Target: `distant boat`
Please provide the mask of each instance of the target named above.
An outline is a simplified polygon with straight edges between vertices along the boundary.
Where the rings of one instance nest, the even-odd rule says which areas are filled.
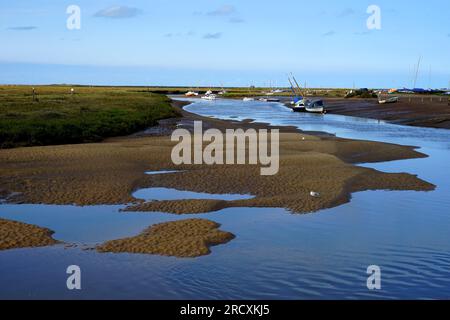
[[[259,101],[264,102],[268,102],[268,99],[266,98],[260,98]]]
[[[324,105],[323,100],[315,100],[305,105],[305,110],[308,112],[313,113],[317,113],[324,114],[326,111]]]
[[[242,99],[244,100],[243,101],[247,102],[256,100],[253,98],[246,97]]]
[[[205,100],[211,100],[209,101],[216,100],[217,96],[210,90],[208,90],[201,98]]]
[[[186,95],[184,96],[191,97],[200,95],[198,93],[193,91],[190,91],[184,94]]]
[[[202,99],[207,100],[212,100],[210,101],[215,100],[216,100],[217,96],[216,98],[216,95],[215,95],[211,93],[212,94],[209,94],[202,96]]]
[[[392,98],[381,100],[378,101],[379,104],[384,104],[397,103],[399,101],[399,97],[392,97]]]

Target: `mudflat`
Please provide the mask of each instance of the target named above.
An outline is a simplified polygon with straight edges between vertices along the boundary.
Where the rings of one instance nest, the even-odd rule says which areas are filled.
[[[435,186],[413,175],[405,173],[386,173],[356,165],[362,163],[426,157],[411,146],[403,146],[376,142],[342,139],[331,136],[306,133],[290,127],[280,129],[280,169],[278,174],[273,176],[260,176],[260,165],[187,165],[175,166],[171,159],[171,152],[174,145],[169,136],[160,134],[171,130],[157,130],[157,136],[142,133],[120,138],[110,139],[100,143],[19,148],[0,150],[0,195],[11,203],[78,205],[120,204],[129,206],[124,211],[152,212],[156,211],[177,214],[199,214],[231,207],[278,207],[285,208],[296,214],[307,213],[340,205],[349,201],[353,192],[368,190],[407,190],[426,191],[433,190]],[[99,251],[152,253],[179,256],[196,256],[208,253],[209,233],[204,231],[216,228],[209,223],[194,220],[172,226],[157,227],[157,238],[152,228],[134,238],[113,241],[99,247]],[[182,200],[146,202],[133,197],[133,192],[140,188],[163,187],[198,192],[220,194],[249,194],[255,196],[251,199],[230,201],[216,200]],[[269,126],[248,121],[224,121],[201,117],[181,110],[183,117],[164,123],[171,128],[181,126],[190,130],[195,120],[202,120],[205,126],[222,130],[229,128],[270,128]],[[154,240],[174,241],[174,230],[181,232],[184,228],[197,234],[190,242],[196,245],[182,245],[184,240],[176,238],[177,246],[156,246]],[[181,172],[157,175],[146,175],[145,171],[182,170]],[[178,102],[173,105],[179,109],[182,104]],[[312,191],[318,196],[311,196]],[[30,234],[23,230],[24,235]]]
[[[14,221],[2,219],[0,217],[0,250],[4,250],[21,248],[38,247],[54,245],[60,242],[52,238],[54,232],[46,228],[42,228],[37,226]]]
[[[423,96],[419,95],[405,96],[400,95],[398,103],[386,104],[378,104],[377,99],[363,99],[325,98],[327,109],[330,113],[365,118],[377,119],[390,122],[396,124],[437,128],[450,129],[450,98],[443,96]],[[384,98],[389,98],[389,95]]]
[[[97,251],[101,252],[126,253],[156,254],[160,255],[181,257],[185,258],[202,256],[210,253],[209,247],[226,243],[232,240],[235,236],[231,233],[218,230],[220,225],[212,221],[201,219],[189,219],[185,220],[163,223],[154,225],[144,231],[139,236],[118,240],[109,241],[97,247]]]
[[[171,159],[171,152],[174,145],[169,136],[132,136],[113,139],[100,143],[21,148],[0,150],[0,191],[4,196],[11,195],[9,202],[19,203],[68,205],[131,204],[142,204],[142,200],[135,199],[131,194],[140,188],[163,187],[210,193],[254,194],[255,199],[215,203],[204,201],[202,210],[198,210],[192,201],[178,202],[167,201],[154,204],[143,204],[142,208],[156,208],[160,211],[189,213],[230,206],[245,206],[284,207],[298,213],[310,212],[344,203],[349,200],[352,192],[377,189],[408,190],[433,190],[434,186],[412,175],[404,173],[385,173],[354,165],[356,163],[374,162],[425,157],[413,147],[375,142],[342,139],[329,136],[318,136],[306,134],[290,128],[280,132],[280,172],[274,176],[261,176],[257,165],[189,165],[175,166]],[[204,120],[207,126],[221,129],[237,127],[246,128],[267,126],[249,122],[223,121],[187,114],[180,120],[186,129],[195,120]],[[184,170],[180,173],[148,176],[145,171]],[[321,196],[314,198],[309,195],[311,191],[319,192]]]

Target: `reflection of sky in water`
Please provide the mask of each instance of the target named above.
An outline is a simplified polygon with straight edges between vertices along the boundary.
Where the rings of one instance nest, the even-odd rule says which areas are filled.
[[[0,251],[0,298],[16,297],[43,298],[174,298],[221,299],[258,298],[265,299],[348,298],[449,298],[450,291],[450,131],[432,129],[396,126],[375,121],[334,115],[319,116],[293,113],[279,104],[267,103],[218,100],[214,102],[200,102],[188,107],[189,111],[226,118],[234,116],[279,124],[297,125],[306,130],[324,130],[342,137],[384,141],[419,146],[430,158],[362,165],[389,172],[406,172],[414,174],[437,185],[437,190],[430,192],[396,191],[372,191],[355,193],[350,203],[313,214],[293,215],[282,209],[260,208],[230,208],[214,213],[191,216],[180,216],[157,213],[137,213],[119,212],[120,206],[103,206],[87,207],[8,205],[0,206],[0,216],[45,226],[57,231],[55,237],[81,243],[93,243],[116,237],[133,235],[154,223],[190,218],[206,218],[222,223],[221,229],[235,233],[238,237],[226,245],[213,247],[211,255],[195,259],[182,259],[143,255],[115,254],[103,254],[77,249],[64,249],[60,246],[47,248]],[[70,292],[65,289],[65,268],[71,264],[78,264],[83,268],[83,292]],[[382,270],[382,292],[369,292],[366,288],[366,267],[372,264],[378,264]]]
[[[231,194],[214,194],[194,192],[186,191],[182,191],[174,189],[166,188],[149,188],[147,189],[143,189],[136,191],[133,195],[134,198],[148,201],[159,200],[172,200],[195,199],[224,200],[227,201],[250,199],[254,197],[249,195]]]

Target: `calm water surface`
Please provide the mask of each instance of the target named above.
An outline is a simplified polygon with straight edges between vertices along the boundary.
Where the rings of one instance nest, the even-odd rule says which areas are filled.
[[[0,252],[0,298],[84,298],[215,299],[265,299],[398,298],[427,299],[450,298],[450,131],[435,129],[398,126],[372,120],[334,115],[295,114],[278,103],[249,102],[222,100],[212,102],[196,101],[185,109],[192,112],[224,119],[253,119],[278,125],[293,125],[305,130],[324,131],[348,138],[371,140],[418,146],[430,158],[361,165],[388,172],[408,172],[437,185],[437,190],[430,192],[373,191],[356,193],[349,204],[307,215],[293,215],[282,209],[232,208],[213,213],[194,216],[213,220],[222,224],[221,229],[235,233],[237,238],[225,245],[213,247],[211,255],[194,259],[183,259],[143,255],[119,254],[99,254],[79,248],[66,248],[62,246],[34,249],[21,249]],[[106,240],[134,235],[154,223],[188,218],[158,213],[120,213],[121,206],[100,206],[88,207],[29,205],[0,205],[0,216],[52,228],[57,239],[72,243],[92,245]],[[77,292],[68,291],[65,286],[67,265],[78,264],[82,270],[82,290]],[[374,292],[366,288],[366,268],[374,263],[382,269],[382,290]],[[169,197],[204,196],[163,191],[152,195]],[[220,199],[225,195],[215,195]]]

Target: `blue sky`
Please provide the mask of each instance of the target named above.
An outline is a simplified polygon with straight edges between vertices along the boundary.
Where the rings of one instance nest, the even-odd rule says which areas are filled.
[[[63,83],[133,85],[266,85],[270,84],[286,85],[286,72],[294,72],[301,81],[315,87],[363,87],[412,87],[414,68],[419,56],[423,57],[417,84],[421,87],[447,87],[450,79],[450,2],[446,0],[430,0],[420,3],[401,0],[352,0],[334,1],[330,0],[300,1],[296,0],[260,1],[253,0],[237,1],[232,0],[166,1],[160,0],[132,1],[40,0],[30,1],[20,0],[10,1],[0,0],[0,83]],[[381,10],[381,30],[368,30],[366,25],[368,5],[377,4]],[[81,30],[68,30],[66,26],[68,5],[78,5],[81,9]]]

